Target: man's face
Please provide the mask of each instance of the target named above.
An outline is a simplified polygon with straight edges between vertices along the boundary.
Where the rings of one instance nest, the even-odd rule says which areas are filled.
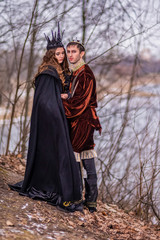
[[[67,56],[70,63],[73,64],[77,63],[80,59],[82,59],[83,56],[85,52],[84,51],[80,53],[80,51],[77,47],[77,45],[70,45],[72,46],[68,46],[67,49]]]

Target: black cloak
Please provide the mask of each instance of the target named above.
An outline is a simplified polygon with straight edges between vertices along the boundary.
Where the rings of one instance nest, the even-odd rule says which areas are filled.
[[[51,65],[48,69],[39,74],[35,81],[35,92],[31,120],[31,125],[28,151],[26,168],[24,180],[14,185],[9,185],[11,189],[20,192],[21,195],[26,195],[35,199],[40,199],[51,202],[53,204],[57,205],[62,201],[73,201],[81,199],[80,182],[80,177],[78,167],[74,155],[70,140],[67,122],[61,98],[62,86],[61,81],[56,70]]]

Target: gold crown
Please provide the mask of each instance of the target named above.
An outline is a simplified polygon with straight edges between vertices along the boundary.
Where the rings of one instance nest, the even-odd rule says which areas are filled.
[[[72,39],[74,40],[69,41],[69,43],[73,43],[71,42],[79,44],[85,48],[83,43],[81,42],[79,41],[81,40],[76,40]]]

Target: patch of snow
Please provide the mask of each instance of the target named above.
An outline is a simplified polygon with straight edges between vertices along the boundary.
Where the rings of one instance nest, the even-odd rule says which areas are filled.
[[[16,229],[13,228],[9,230],[13,233],[23,233],[23,232],[17,229]]]
[[[4,236],[5,234],[5,230],[4,229],[0,229],[0,236]]]
[[[20,209],[25,209],[28,205],[28,203],[27,203]]]
[[[64,236],[66,233],[62,231],[58,231],[60,232],[52,232],[57,236]]]
[[[29,214],[27,214],[27,217],[30,219],[28,220],[32,220],[33,216]]]

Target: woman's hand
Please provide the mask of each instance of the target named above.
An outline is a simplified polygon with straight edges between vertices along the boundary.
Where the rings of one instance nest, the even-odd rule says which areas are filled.
[[[64,99],[68,99],[68,94],[64,93],[62,95],[61,93],[61,98]]]

